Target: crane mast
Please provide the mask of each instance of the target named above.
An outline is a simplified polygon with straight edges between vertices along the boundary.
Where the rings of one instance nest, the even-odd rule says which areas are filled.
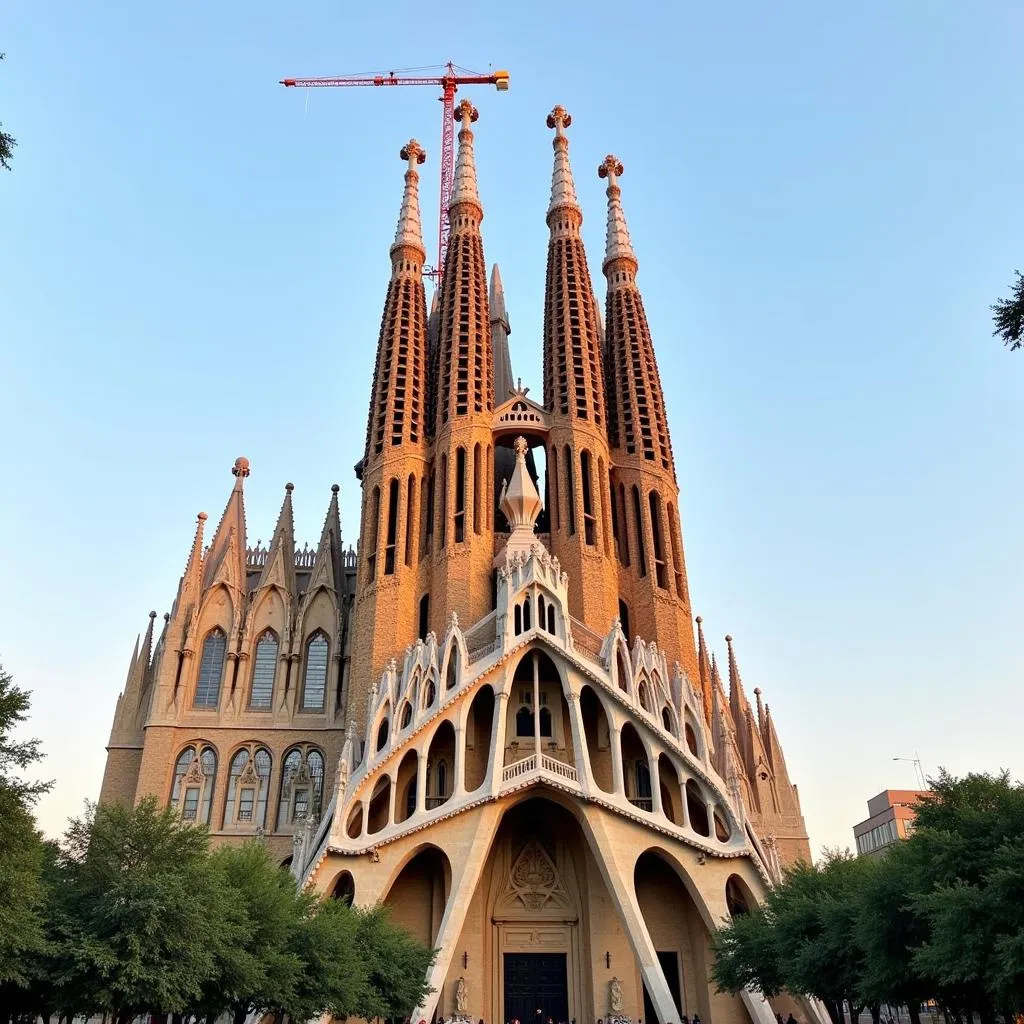
[[[437,262],[434,268],[428,268],[424,271],[439,285],[447,253],[450,228],[447,213],[452,194],[454,177],[454,97],[460,85],[493,85],[499,91],[507,91],[510,77],[508,71],[500,70],[486,75],[469,72],[448,61],[440,75],[401,75],[394,73],[308,78],[287,78],[280,81],[283,86],[302,88],[348,87],[432,86],[441,88],[442,120]]]

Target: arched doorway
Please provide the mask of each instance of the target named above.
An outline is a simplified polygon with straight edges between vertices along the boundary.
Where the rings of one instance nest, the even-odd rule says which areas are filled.
[[[590,685],[581,687],[579,704],[590,764],[591,774],[596,785],[604,792],[611,793],[614,789],[614,782],[608,718],[602,703]]]
[[[620,735],[622,764],[627,798],[635,806],[643,810],[649,811],[653,810],[652,784],[649,758],[636,730],[631,723],[626,722],[622,727]]]
[[[660,791],[663,812],[668,819],[681,828],[684,824],[682,812],[682,794],[677,769],[669,757],[663,753],[659,755],[658,764],[658,771]]]
[[[355,890],[353,876],[348,870],[340,872],[331,890],[331,898],[337,900],[344,902],[347,906],[352,906],[354,898]]]
[[[455,774],[455,732],[451,721],[445,720],[436,730],[430,742],[427,761],[426,806],[428,810],[441,806],[450,798],[454,790]]]
[[[411,936],[427,946],[435,945],[450,887],[451,869],[447,856],[438,847],[428,846],[421,850],[406,863],[392,884],[383,903],[389,908],[392,922],[407,931]]]
[[[490,685],[484,685],[474,696],[468,716],[465,737],[465,790],[471,794],[485,782],[490,750],[495,704],[494,694]]]

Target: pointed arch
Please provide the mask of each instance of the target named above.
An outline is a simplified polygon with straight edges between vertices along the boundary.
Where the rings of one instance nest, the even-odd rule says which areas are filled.
[[[687,815],[691,828],[698,834],[705,837],[710,837],[711,831],[707,804],[699,785],[694,779],[688,779],[685,785]]]
[[[329,665],[330,642],[324,630],[318,628],[308,638],[305,645],[304,670],[300,710],[307,711],[323,711],[325,707],[326,690]]]
[[[271,710],[273,705],[273,693],[278,664],[279,644],[278,634],[269,626],[260,635],[256,642],[250,683],[249,708],[253,710]]]
[[[412,722],[413,709],[410,701],[406,700],[402,706],[399,719],[399,729],[404,730],[408,729]]]
[[[377,728],[375,744],[375,752],[379,753],[388,743],[390,727],[390,705],[386,703]]]
[[[225,632],[219,625],[208,632],[204,638],[200,663],[195,690],[194,707],[217,708],[219,704],[219,698],[222,682],[227,644],[227,637]]]
[[[616,643],[615,659],[617,687],[625,693],[633,693],[633,674],[628,649],[621,640]]]

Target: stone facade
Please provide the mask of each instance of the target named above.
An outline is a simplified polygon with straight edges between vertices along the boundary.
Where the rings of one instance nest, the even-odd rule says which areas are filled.
[[[507,343],[511,326],[497,268],[486,278],[470,103],[462,102],[448,261],[428,315],[417,181],[425,154],[415,140],[404,146],[405,183],[372,384],[365,451],[356,469],[363,491],[358,552],[342,550],[336,486],[318,545],[295,547],[290,483],[270,545],[251,547],[246,538],[243,489],[249,461],[237,459],[229,504],[207,547],[202,514],[174,605],[155,639],[155,612],[134,651],[112,729],[101,800],[130,802],[152,793],[190,819],[208,821],[219,843],[261,835],[307,887],[363,905],[384,901],[399,924],[438,949],[427,1001],[412,1018],[532,1019],[535,1009],[562,1021],[617,1017],[773,1023],[771,1007],[756,995],[723,996],[708,981],[712,935],[722,922],[757,902],[785,865],[809,854],[806,830],[771,715],[758,690],[752,711],[728,637],[728,688],[691,610],[678,509],[679,492],[662,391],[621,200],[622,163],[609,155],[598,170],[608,182],[605,321],[593,295],[569,157],[569,113],[555,107],[543,347],[543,403],[514,381]]]

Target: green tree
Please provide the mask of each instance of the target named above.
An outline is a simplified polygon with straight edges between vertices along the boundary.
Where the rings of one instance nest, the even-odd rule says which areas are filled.
[[[296,1000],[306,966],[297,948],[299,933],[314,910],[315,896],[298,891],[294,878],[271,858],[264,844],[254,840],[239,846],[221,846],[211,856],[211,868],[219,874],[232,902],[244,914],[244,943],[223,949],[216,966],[216,973],[204,987],[204,994],[197,1005],[206,1014],[231,1013],[235,1024],[242,1024],[250,1013],[270,1011],[292,1006]],[[349,960],[354,956],[354,949],[345,949],[342,954]]]
[[[6,132],[2,131],[2,122],[0,122],[0,167],[9,170],[14,148],[16,141],[12,135]],[[0,60],[5,59],[5,54],[0,52]]]
[[[993,314],[994,335],[1002,338],[1011,351],[1022,347],[1024,331],[1024,275],[1019,271],[1015,271],[1016,280],[1012,286],[1010,299],[1000,299],[990,307]]]
[[[364,981],[359,1000],[348,1012],[368,1020],[374,1017],[404,1017],[421,1004],[430,990],[425,979],[437,952],[422,945],[392,923],[387,908],[378,905],[370,909],[354,912],[357,916],[356,940],[362,953]]]
[[[51,783],[29,782],[23,776],[23,772],[42,757],[38,740],[14,740],[13,730],[27,719],[30,701],[28,692],[14,685],[13,678],[0,665],[0,980],[21,983],[26,980],[24,965],[29,954],[42,944],[42,924],[40,909],[44,896],[40,874],[43,856],[42,842],[31,809],[39,796],[50,788]]]
[[[105,805],[70,824],[62,852],[62,877],[54,908],[56,931],[50,971],[57,992],[55,1001],[65,1013],[111,1012],[119,1024],[145,1012],[182,1012],[201,1002],[206,987],[233,950],[246,944],[244,912],[233,901],[220,873],[211,869],[208,830],[182,822],[171,808],[160,810],[151,796],[132,809],[118,804]]]
[[[762,907],[738,918],[720,932],[715,941],[716,960],[711,974],[720,990],[738,992],[747,984],[771,996],[785,989],[795,993],[813,995],[824,1003],[834,1024],[842,1024],[844,1000],[860,1007],[866,953],[857,941],[858,896],[874,863],[832,850],[817,866],[801,862],[788,871],[783,882],[768,891]]]

